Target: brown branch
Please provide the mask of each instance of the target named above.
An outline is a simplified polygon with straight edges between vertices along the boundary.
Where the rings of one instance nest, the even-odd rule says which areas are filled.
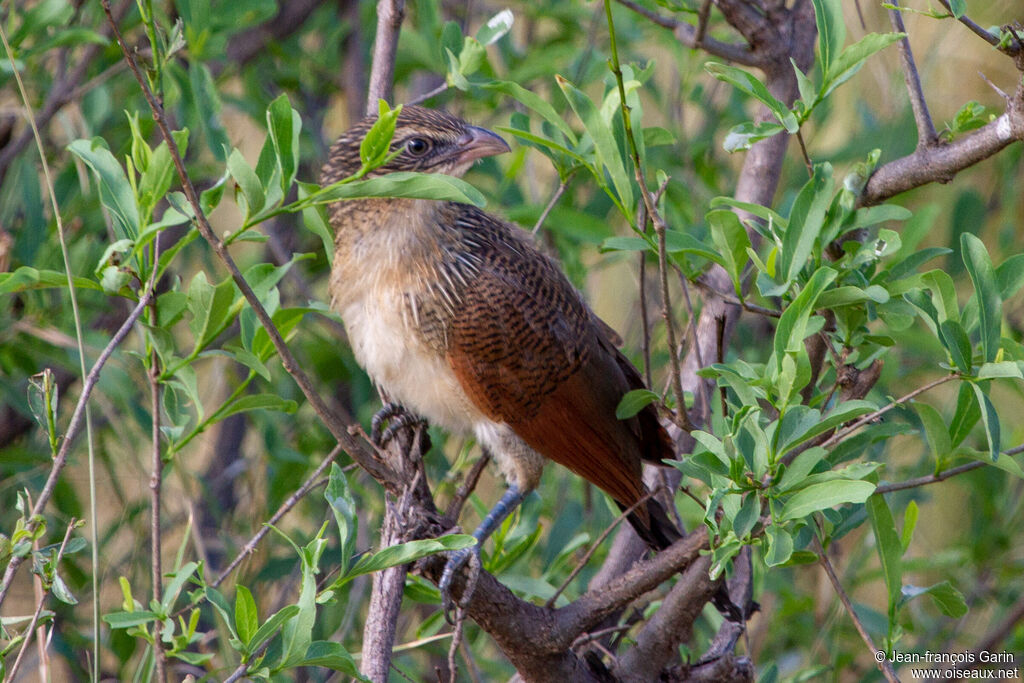
[[[404,0],[378,0],[377,15],[378,19],[373,51],[373,56],[365,114],[369,116],[377,113],[379,98],[389,102],[392,98],[394,66],[399,35],[404,15]]]
[[[407,572],[408,565],[401,565],[373,573],[370,602],[364,627],[361,672],[374,683],[386,683],[391,666],[392,654]],[[388,503],[382,524],[381,548],[392,546],[403,542],[400,519],[402,514],[396,505]]]
[[[150,352],[150,366],[148,374],[152,415],[151,420],[151,473],[149,485],[150,491],[150,556],[152,591],[154,601],[159,604],[162,600],[162,565],[161,502],[163,464],[160,441],[161,437],[160,417],[161,403],[159,358],[155,347]],[[154,675],[158,683],[166,682],[166,671],[167,661],[161,637],[162,624],[161,620],[155,620],[153,627]],[[156,298],[149,305],[150,324],[156,327],[158,320]],[[155,246],[153,252],[153,267],[155,272],[158,266],[158,248]],[[156,239],[154,245],[159,245]]]
[[[854,624],[855,628],[869,650],[872,654],[872,658],[886,679],[890,683],[900,683],[887,658],[883,657],[880,663],[874,655],[879,651],[856,613],[847,593],[841,584],[827,555],[816,534],[813,539],[819,556],[819,561],[844,607]]]
[[[482,473],[491,458],[490,454],[484,450],[481,456],[472,466],[463,483],[457,490],[451,501],[445,511],[445,518],[453,524],[457,523],[457,521],[465,502],[476,487]]]
[[[615,668],[633,680],[657,680],[662,669],[678,655],[678,645],[689,640],[692,634],[694,624],[706,604],[711,598],[719,584],[709,579],[710,555],[704,555],[690,565],[669,592],[658,611],[654,613],[636,636],[636,645],[620,658]]]
[[[891,23],[895,32],[905,34],[898,43],[898,47],[901,60],[902,70],[918,132],[918,148],[933,146],[937,141],[938,137],[927,106],[918,72],[904,24],[901,12],[897,9],[888,10]]]
[[[59,451],[52,463],[50,473],[31,513],[26,528],[31,532],[38,528],[37,516],[41,516],[46,505],[54,493],[60,475],[66,465],[71,446],[82,428],[86,405],[99,379],[100,373],[117,347],[123,342],[153,298],[153,283],[151,282],[130,314],[102,351],[83,382],[81,391]],[[8,565],[0,582],[0,606],[7,596],[15,574],[25,558],[14,555]]]
[[[705,36],[698,40],[698,29],[691,24],[661,15],[646,8],[631,0],[615,0],[620,4],[645,17],[657,25],[672,30],[674,35],[679,42],[691,48],[700,48],[712,55],[740,64],[757,67],[760,63],[757,56],[752,53],[749,47],[745,45],[722,42]]]
[[[355,421],[339,408],[338,414],[326,405],[285,343],[266,310],[242,275],[223,242],[216,236],[200,204],[198,195],[184,165],[179,149],[171,134],[162,105],[156,100],[122,36],[110,11],[109,0],[101,1],[126,61],[143,91],[161,135],[168,146],[174,166],[187,199],[195,214],[195,221],[199,231],[229,272],[244,297],[267,332],[281,360],[282,365],[295,381],[323,423],[346,452],[390,491],[397,494],[402,490],[401,481],[394,472],[377,461],[361,442],[348,432],[346,425]]]
[[[1000,46],[1000,42],[999,37],[994,35],[973,21],[964,14],[958,18],[958,21],[991,45],[1008,55],[1013,56],[1020,55],[1024,47],[1019,40],[1006,46]],[[939,0],[940,4],[953,16],[953,12],[948,0]]]
[[[978,461],[974,461],[959,466],[953,467],[935,474],[920,477],[901,482],[892,483],[879,485],[875,490],[875,493],[882,494],[919,487],[930,484],[937,483],[958,475],[983,467],[989,463]]]
[[[1024,85],[1019,85],[1015,94],[1009,99],[1005,113],[976,131],[943,145],[919,148],[911,154],[883,165],[873,173],[865,187],[859,202],[861,206],[877,205],[891,197],[911,189],[934,182],[948,183],[957,173],[994,155],[1014,141],[1024,140]]]
[[[826,449],[838,443],[862,426],[875,420],[896,407],[942,384],[960,378],[959,374],[945,375],[922,386],[893,401],[879,409],[860,418],[843,429],[838,431],[831,437],[820,445]]]

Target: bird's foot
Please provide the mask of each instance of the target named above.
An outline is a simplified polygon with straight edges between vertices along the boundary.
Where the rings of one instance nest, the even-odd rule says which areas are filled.
[[[480,553],[480,546],[478,544],[471,547],[461,549],[450,553],[439,583],[439,589],[441,594],[442,608],[446,621],[451,625],[455,624],[453,613],[455,607],[464,608],[469,602],[475,589],[481,566]],[[452,583],[456,574],[468,561],[469,565],[469,572],[461,598],[456,606],[451,594]]]
[[[426,425],[426,421],[409,411],[399,403],[387,402],[373,417],[371,421],[371,440],[379,447],[383,447],[396,436],[399,430],[418,425]]]

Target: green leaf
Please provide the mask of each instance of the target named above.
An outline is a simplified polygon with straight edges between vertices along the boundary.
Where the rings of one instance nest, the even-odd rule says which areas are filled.
[[[1000,296],[1004,301],[1016,294],[1024,283],[1024,253],[1016,254],[1008,258],[996,268],[996,276],[999,288]]]
[[[750,73],[742,69],[717,62],[710,62],[705,65],[705,69],[716,78],[732,85],[741,91],[753,97],[766,105],[780,123],[789,133],[794,134],[798,131],[799,125],[795,116],[784,103],[777,99],[760,80]]]
[[[302,209],[303,225],[321,239],[328,265],[332,265],[334,253],[334,235],[329,225],[324,205],[312,205]],[[319,188],[313,184],[299,182],[298,187],[298,198],[301,201],[306,199]]]
[[[948,580],[926,588],[909,585],[902,588],[903,604],[920,595],[927,595],[931,597],[934,603],[943,615],[956,619],[960,618],[967,614],[969,609],[962,593],[952,586]]]
[[[972,367],[972,347],[967,334],[963,327],[957,320],[946,320],[939,323],[940,340],[949,353],[955,366],[963,373],[970,374]]]
[[[135,196],[124,170],[107,147],[106,142],[101,138],[95,137],[90,140],[79,139],[72,142],[67,148],[94,171],[98,180],[101,202],[114,216],[115,232],[118,239],[133,239],[137,237],[140,227],[140,219]]]
[[[193,317],[189,324],[194,337],[196,350],[201,350],[214,340],[238,312],[233,305],[235,298],[235,286],[230,276],[215,286],[209,284],[204,272],[200,271],[193,277],[188,290],[188,307]]]
[[[283,608],[273,615],[263,624],[258,629],[247,644],[246,648],[248,652],[255,652],[267,641],[287,622],[296,616],[300,610],[299,606],[293,604]]]
[[[829,453],[823,448],[817,446],[808,449],[797,456],[786,469],[782,477],[776,485],[779,492],[785,492],[795,486],[799,486],[804,479]]]
[[[165,589],[161,602],[161,607],[165,614],[169,614],[173,606],[186,582],[190,579],[198,567],[197,562],[189,562],[171,575],[171,581]]]
[[[779,253],[779,263],[777,267],[777,275],[784,279],[776,281],[789,283],[794,280],[810,256],[815,242],[818,238],[824,223],[825,216],[831,201],[833,182],[832,168],[830,164],[824,163],[815,166],[813,176],[803,187],[794,201]]]
[[[904,522],[901,534],[901,543],[904,554],[908,550],[915,530],[919,514],[919,508],[916,501],[911,500],[907,505],[904,515]]]
[[[381,197],[411,198],[461,202],[483,207],[486,203],[483,195],[470,184],[458,178],[442,174],[407,172],[393,172],[386,175],[328,186],[312,194],[307,200],[320,205],[343,199],[355,199]]]
[[[634,202],[633,186],[627,174],[619,148],[611,129],[601,115],[600,111],[586,94],[576,88],[572,83],[560,76],[556,76],[557,82],[570,106],[582,122],[594,143],[595,150],[598,160],[607,170],[611,178],[620,202],[625,210],[631,212]]]
[[[241,191],[245,201],[245,209],[247,216],[253,216],[259,213],[264,206],[266,197],[260,179],[252,168],[246,161],[238,149],[233,149],[227,157],[227,168],[233,180]]]
[[[719,254],[723,257],[725,262],[724,266],[732,281],[736,295],[742,297],[742,289],[741,282],[748,259],[747,250],[751,245],[748,235],[738,216],[733,211],[720,209],[710,211],[706,216],[713,241]]]
[[[218,413],[218,419],[224,419],[232,415],[257,410],[265,410],[281,412],[292,415],[297,409],[298,405],[294,400],[282,398],[273,394],[258,394],[244,396],[236,400]]]
[[[143,625],[159,619],[158,615],[154,612],[150,611],[136,611],[132,612],[116,612],[104,615],[103,620],[113,629],[130,628],[130,627]]]
[[[865,288],[847,285],[827,290],[819,297],[816,305],[820,308],[833,308],[862,303],[866,301],[883,304],[889,301],[890,297],[888,292],[882,287],[877,285],[871,285]]]
[[[776,524],[772,524],[765,528],[765,533],[768,543],[768,548],[764,557],[765,563],[769,566],[778,566],[783,564],[789,560],[793,553],[794,545],[792,537],[787,530]]]
[[[926,439],[935,457],[936,461],[940,462],[952,452],[952,446],[946,426],[945,421],[937,410],[929,404],[915,402],[913,406],[924,427]]]
[[[967,8],[967,4],[966,0],[950,0],[949,4],[953,17],[960,19],[966,12]]]
[[[554,109],[547,101],[516,83],[508,81],[493,81],[482,85],[483,89],[494,90],[510,96],[546,120],[562,133],[574,148],[578,143],[577,137],[568,124]]]
[[[818,298],[837,276],[836,271],[826,267],[817,270],[800,293],[781,315],[776,330],[774,342],[774,352],[777,371],[781,372],[783,359],[788,351],[798,352],[802,347],[808,320],[813,312]]]
[[[1002,303],[992,262],[983,243],[973,234],[965,232],[961,236],[961,249],[964,261],[976,292],[979,306],[982,354],[986,362],[994,361],[999,350],[1002,313]]]
[[[337,463],[332,463],[328,484],[324,495],[331,508],[338,526],[341,545],[341,559],[338,572],[340,576],[346,576],[354,550],[357,535],[356,530],[356,524],[355,503],[350,492],[346,476]]]
[[[317,666],[324,667],[341,672],[360,681],[369,681],[359,671],[351,655],[340,643],[327,641],[315,641],[309,644],[303,659],[296,666]]]
[[[876,548],[878,552],[888,593],[888,610],[890,634],[896,628],[896,614],[899,603],[902,585],[902,565],[903,545],[895,527],[895,523],[887,503],[882,495],[871,495],[866,502],[866,510],[876,541]]]
[[[841,52],[836,60],[824,70],[823,86],[820,98],[824,99],[840,85],[848,80],[857,73],[869,57],[906,36],[902,33],[888,33],[882,34],[868,33],[857,42],[849,46]]]
[[[723,149],[730,153],[747,150],[760,141],[774,136],[786,130],[783,125],[770,121],[754,122],[746,121],[731,128],[723,141]]]
[[[990,457],[994,460],[998,459],[1001,439],[999,418],[993,405],[987,394],[978,383],[971,382],[970,385],[973,389],[979,405],[981,406],[981,417],[985,427]]]
[[[978,379],[1006,378],[1013,379],[1024,379],[1019,361],[1001,361],[1003,362],[985,363],[979,369],[977,375]]]
[[[257,607],[252,594],[246,586],[238,584],[236,588],[236,598],[234,616],[235,629],[239,639],[242,643],[247,645],[256,633],[259,627]]]
[[[412,541],[384,548],[378,552],[362,556],[349,573],[348,578],[353,578],[357,576],[374,572],[391,567],[409,563],[429,555],[471,547],[476,544],[476,539],[469,535],[463,534],[451,534],[436,538]]]
[[[842,48],[845,41],[845,24],[843,16],[841,0],[812,0],[814,7],[819,39],[819,53],[823,73],[828,73],[834,60]]]
[[[782,521],[802,518],[814,512],[846,503],[864,503],[873,492],[876,486],[872,482],[847,480],[828,481],[811,485],[796,492],[784,504],[781,512],[776,519]]]
[[[282,94],[271,103],[267,110],[267,117],[268,127],[280,173],[281,191],[286,194],[295,178],[299,162],[299,137],[301,129],[301,118],[297,112],[291,108],[287,95]]]
[[[36,289],[67,288],[67,275],[63,272],[47,270],[40,270],[27,266],[22,266],[13,272],[0,273],[0,294],[7,294]],[[94,281],[88,278],[76,276],[73,280],[75,288],[101,290],[101,286]]]
[[[967,382],[962,382],[959,389],[956,410],[949,424],[950,443],[953,448],[960,445],[981,418],[980,406]]]
[[[392,110],[382,98],[378,103],[378,117],[360,143],[360,159],[364,169],[371,170],[384,164],[389,155],[398,116],[402,110],[401,105]]]
[[[616,418],[620,420],[630,419],[640,412],[644,408],[660,399],[659,395],[652,391],[645,389],[638,389],[627,392],[621,399],[616,409]]]

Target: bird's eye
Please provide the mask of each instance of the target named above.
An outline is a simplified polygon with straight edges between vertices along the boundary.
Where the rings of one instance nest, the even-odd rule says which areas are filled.
[[[407,151],[413,156],[420,157],[426,154],[429,150],[431,146],[429,140],[419,137],[414,137],[409,140],[406,145]]]

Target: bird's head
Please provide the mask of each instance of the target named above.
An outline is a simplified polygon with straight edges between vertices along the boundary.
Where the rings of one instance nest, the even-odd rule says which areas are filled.
[[[370,176],[399,171],[438,173],[459,177],[478,159],[506,152],[511,149],[503,139],[489,130],[468,124],[459,118],[442,111],[415,106],[404,106],[397,118],[395,130],[390,149],[398,154],[386,164],[371,172]],[[377,117],[367,117],[345,132],[333,146],[322,179],[323,184],[337,181],[358,171],[361,167],[360,145]]]

